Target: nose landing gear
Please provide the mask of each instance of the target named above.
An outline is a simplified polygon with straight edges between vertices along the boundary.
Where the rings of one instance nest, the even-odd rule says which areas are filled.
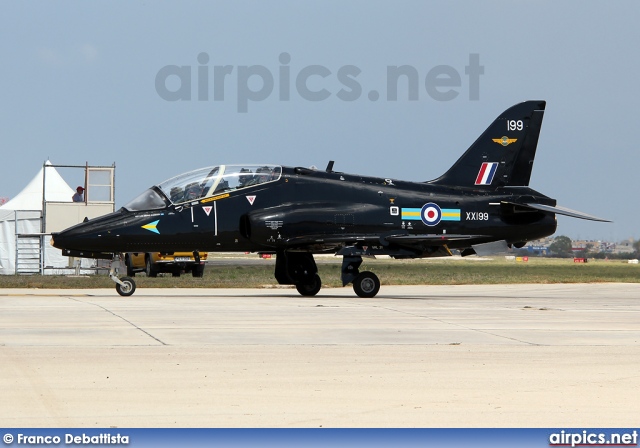
[[[132,295],[136,289],[136,285],[134,280],[130,277],[122,277],[121,279],[117,277],[118,272],[123,265],[122,260],[122,254],[118,254],[114,256],[111,265],[109,275],[110,279],[116,283],[115,288],[119,295],[127,297]]]
[[[136,291],[136,286],[135,282],[132,278],[128,277],[123,277],[118,284],[116,282],[116,291],[122,296],[130,296]]]

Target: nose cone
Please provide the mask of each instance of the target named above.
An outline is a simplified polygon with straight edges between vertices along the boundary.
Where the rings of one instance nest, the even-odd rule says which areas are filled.
[[[61,249],[65,252],[71,251],[76,252],[104,252],[109,253],[122,252],[126,251],[118,245],[118,237],[120,232],[126,224],[127,220],[126,214],[119,212],[115,212],[70,227],[60,232],[53,232],[51,244],[55,247]]]
[[[96,232],[93,225],[86,225],[90,223],[82,223],[59,232],[52,232],[51,244],[55,247],[64,251],[104,251],[103,239],[100,232]]]
[[[65,240],[64,236],[61,236],[61,232],[52,232],[52,237],[50,241],[50,244],[54,247],[60,249],[64,249],[65,247]]]

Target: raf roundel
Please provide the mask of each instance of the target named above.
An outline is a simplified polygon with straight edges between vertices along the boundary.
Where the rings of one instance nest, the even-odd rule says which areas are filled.
[[[422,207],[421,212],[421,218],[424,224],[428,226],[434,226],[438,224],[441,220],[442,216],[442,212],[440,208],[437,204],[433,203],[427,203]]]

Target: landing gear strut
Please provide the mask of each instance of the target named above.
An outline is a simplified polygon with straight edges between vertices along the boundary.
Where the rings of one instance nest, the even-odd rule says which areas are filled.
[[[130,277],[122,277],[120,280],[117,276],[119,269],[123,266],[121,254],[117,254],[119,255],[115,255],[111,264],[109,275],[110,279],[116,283],[115,287],[117,292],[122,296],[130,296],[134,293],[136,289],[136,285],[134,280]]]

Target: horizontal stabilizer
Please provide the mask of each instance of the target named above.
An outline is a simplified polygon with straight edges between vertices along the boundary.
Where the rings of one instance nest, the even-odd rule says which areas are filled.
[[[604,222],[612,222],[612,221],[566,208],[559,206],[553,206],[541,204],[535,204],[530,203],[526,204],[522,204],[513,202],[506,202],[506,203],[533,209],[567,216],[581,219],[597,221]]]

